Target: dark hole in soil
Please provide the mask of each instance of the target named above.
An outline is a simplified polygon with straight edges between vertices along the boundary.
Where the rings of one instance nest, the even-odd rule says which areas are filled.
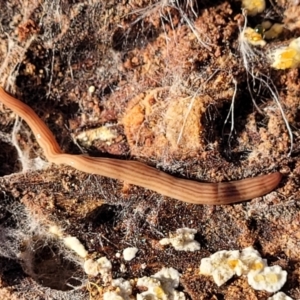
[[[102,205],[96,208],[87,215],[86,220],[93,223],[93,225],[97,226],[101,224],[109,223],[113,223],[113,222],[115,219],[116,215],[121,208],[122,207],[106,204],[102,204]]]
[[[18,172],[21,170],[21,166],[19,161],[16,149],[12,146],[8,144],[1,141],[0,142],[0,150],[1,148],[0,157],[0,167],[1,165],[0,172],[0,177],[3,176]]]
[[[23,259],[22,266],[25,272],[40,284],[45,287],[48,287],[56,290],[67,291],[72,290],[76,287],[81,285],[82,283],[78,278],[84,278],[81,268],[69,259],[63,256],[57,245],[49,243],[47,244],[40,238],[38,241],[34,241],[33,247],[28,248],[22,253]]]

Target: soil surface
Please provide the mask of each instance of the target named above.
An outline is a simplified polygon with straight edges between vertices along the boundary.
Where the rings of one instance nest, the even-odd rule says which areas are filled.
[[[211,183],[237,180],[280,171],[284,176],[277,189],[267,195],[233,205],[194,205],[182,202],[124,182],[78,171],[70,167],[48,164],[29,127],[0,102],[0,299],[102,299],[103,293],[114,288],[99,275],[94,278],[84,273],[82,260],[64,246],[60,237],[48,231],[51,226],[58,226],[65,236],[77,237],[92,258],[107,257],[112,263],[111,277],[131,280],[152,275],[165,267],[173,267],[181,273],[179,288],[187,299],[268,299],[272,293],[254,290],[248,283],[246,277],[234,277],[219,288],[211,277],[198,274],[201,259],[221,250],[241,250],[251,245],[272,265],[279,265],[288,272],[287,281],[281,290],[294,299],[300,299],[300,152],[299,69],[276,70],[272,68],[269,54],[275,49],[289,44],[292,39],[300,36],[300,1],[267,1],[266,8],[261,14],[246,17],[242,10],[240,1],[170,1],[118,0],[96,1],[9,0],[0,2],[0,56],[1,86],[17,98],[29,105],[50,128],[65,153],[138,160],[175,176]],[[266,20],[284,25],[283,32],[260,47],[241,44],[241,33],[245,25],[254,28]],[[196,239],[202,248],[193,252],[182,252],[159,244],[159,240],[184,227],[197,229]],[[117,254],[127,247],[138,247],[135,259],[127,262]],[[142,291],[135,287],[132,295]]]

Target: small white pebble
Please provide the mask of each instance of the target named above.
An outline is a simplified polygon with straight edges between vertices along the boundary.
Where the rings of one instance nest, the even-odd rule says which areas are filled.
[[[175,234],[169,234],[170,237],[161,239],[159,242],[162,245],[166,245],[171,244],[176,250],[181,251],[192,251],[190,252],[196,251],[200,249],[200,244],[196,241],[194,239],[195,235],[197,232],[197,230],[188,228],[179,228],[181,229],[177,229]]]
[[[88,92],[91,94],[93,94],[95,91],[95,86],[91,86],[88,88]]]
[[[269,267],[265,267],[262,271],[258,273],[254,272],[250,272],[247,277],[248,277],[248,282],[251,286],[253,288],[256,290],[264,290],[268,292],[275,292],[281,289],[284,284],[285,284],[287,277],[287,272],[277,265]]]
[[[215,282],[218,286],[221,286],[236,274],[236,270],[241,264],[240,257],[240,253],[238,250],[230,251],[223,250],[215,253],[210,256],[211,257],[201,259],[200,270],[200,274],[212,276]]]
[[[110,261],[105,257],[102,257],[97,260],[89,259],[85,261],[84,265],[84,269],[85,273],[92,276],[97,276],[100,272],[101,276],[102,274],[103,280],[107,280],[109,278],[112,267],[112,265]]]
[[[154,276],[148,277],[144,276],[144,277],[138,279],[136,286],[146,288],[148,290],[136,295],[136,300],[145,300],[147,299],[156,300],[160,299],[165,300],[185,300],[186,298],[183,292],[180,292],[176,290],[179,284],[179,280],[180,274],[176,269],[172,268],[163,268],[158,272],[153,275]]]
[[[103,300],[124,300],[124,298],[122,296],[118,295],[118,293],[114,291],[107,291],[109,292],[105,292],[103,295]]]
[[[93,259],[89,259],[84,262],[84,270],[87,275],[90,275],[95,277],[96,276],[99,274],[99,264],[95,261]]]
[[[138,253],[138,248],[134,247],[129,247],[123,250],[123,256],[124,260],[129,261],[133,259],[136,255],[137,251]]]
[[[121,264],[120,267],[120,272],[125,273],[127,270],[125,264]]]
[[[242,8],[247,10],[247,15],[252,16],[254,16],[258,14],[263,12],[264,11],[266,7],[266,3],[265,0],[242,0]]]
[[[293,300],[292,298],[288,296],[284,293],[283,292],[279,292],[273,295],[273,296],[268,298],[268,300]]]

